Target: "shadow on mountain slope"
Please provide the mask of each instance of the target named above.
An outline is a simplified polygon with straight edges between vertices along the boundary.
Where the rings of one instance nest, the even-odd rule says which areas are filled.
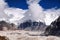
[[[55,21],[50,24],[52,25],[50,25],[46,28],[44,33],[41,35],[47,35],[45,36],[51,35],[56,36],[60,36],[60,15]]]
[[[30,19],[29,21],[24,22],[19,25],[18,28],[18,29],[27,30],[36,31],[38,31],[41,30],[39,31],[43,30],[41,31],[45,30],[46,25],[44,23],[40,22],[33,21],[33,23]]]

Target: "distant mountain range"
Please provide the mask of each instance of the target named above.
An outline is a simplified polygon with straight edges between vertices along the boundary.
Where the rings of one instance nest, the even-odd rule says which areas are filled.
[[[36,31],[44,31],[46,27],[46,25],[44,23],[40,22],[39,22],[28,20],[28,21],[21,23],[18,27],[18,29],[25,30]]]

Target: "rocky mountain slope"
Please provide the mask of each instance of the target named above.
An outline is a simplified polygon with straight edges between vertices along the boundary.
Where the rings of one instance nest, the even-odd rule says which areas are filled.
[[[34,31],[32,30],[36,31],[40,31],[38,30],[42,31],[45,30],[46,26],[44,23],[40,22],[39,22],[28,20],[28,21],[21,23],[18,27],[18,29],[27,30],[29,30]]]
[[[52,25],[49,25],[46,29],[44,34],[47,35],[49,35],[60,36],[60,15],[55,21],[50,24]]]

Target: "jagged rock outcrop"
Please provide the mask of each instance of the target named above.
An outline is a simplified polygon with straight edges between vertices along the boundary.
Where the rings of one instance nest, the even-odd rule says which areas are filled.
[[[52,24],[48,26],[45,31],[43,35],[47,35],[48,36],[49,35],[60,36],[60,17],[59,15],[58,20],[57,18],[54,22],[50,23]]]
[[[17,27],[13,25],[15,24],[11,24],[4,21],[0,21],[0,28],[1,32],[3,30],[12,30],[17,29],[14,27]]]
[[[35,22],[37,21],[32,22],[31,20],[29,21],[25,21],[27,22],[21,23],[18,27],[19,29],[26,30],[32,30],[36,31],[41,30],[45,30],[46,25],[45,24],[41,22]]]
[[[8,40],[10,39],[5,36],[0,36],[0,40]]]

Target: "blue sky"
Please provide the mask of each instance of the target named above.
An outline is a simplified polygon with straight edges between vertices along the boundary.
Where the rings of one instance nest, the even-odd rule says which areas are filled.
[[[45,9],[56,8],[56,9],[60,8],[60,0],[42,0],[38,3]],[[13,7],[25,9],[28,9],[28,4],[27,6],[26,0],[6,0],[7,4],[8,2],[9,7]]]

